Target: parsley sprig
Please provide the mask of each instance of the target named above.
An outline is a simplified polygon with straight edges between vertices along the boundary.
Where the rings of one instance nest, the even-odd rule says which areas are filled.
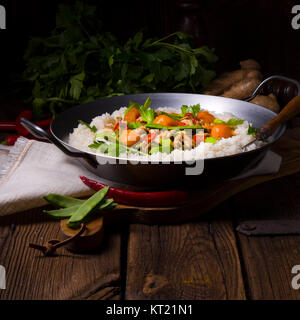
[[[177,32],[160,39],[145,39],[143,32],[138,32],[123,45],[111,33],[102,31],[100,22],[96,14],[96,8],[78,1],[73,5],[60,5],[56,17],[56,26],[50,35],[45,38],[32,38],[29,43],[24,57],[26,68],[22,76],[24,84],[25,98],[33,105],[35,116],[39,118],[50,111],[53,115],[73,105],[116,95],[131,94],[145,92],[198,92],[206,86],[215,75],[214,66],[217,58],[213,50],[205,46],[198,48],[192,48],[190,36],[181,32]]]

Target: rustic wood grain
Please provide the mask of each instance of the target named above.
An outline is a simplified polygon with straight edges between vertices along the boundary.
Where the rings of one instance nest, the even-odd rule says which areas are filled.
[[[130,232],[128,248],[128,258],[126,292],[126,299],[245,299],[245,294],[240,265],[235,238],[230,220],[223,219],[212,222],[200,221],[196,223],[170,226],[150,226],[134,224],[130,226]]]
[[[61,239],[59,222],[48,219],[42,212],[42,208],[18,214],[12,216],[0,218],[0,264],[6,268],[7,280],[7,290],[0,290],[0,300],[7,299],[87,299],[120,299],[120,233],[109,230],[106,234],[103,244],[98,250],[87,254],[73,254],[63,248],[59,249],[57,257],[46,257],[41,253],[28,247],[28,242],[43,243],[50,239],[56,238]]]
[[[245,271],[245,275],[247,279],[250,299],[300,299],[300,291],[292,289],[291,282],[293,276],[291,272],[293,265],[300,265],[300,257],[299,236],[273,236],[247,237],[243,235],[239,235],[239,240]],[[300,219],[300,174],[297,174],[257,186],[235,197],[234,199],[237,217],[239,221],[251,219],[259,220],[260,219]]]

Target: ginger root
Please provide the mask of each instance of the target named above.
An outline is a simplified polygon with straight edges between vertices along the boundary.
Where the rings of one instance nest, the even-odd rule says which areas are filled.
[[[258,95],[253,99],[250,102],[255,104],[263,106],[277,113],[280,111],[280,107],[278,103],[275,95],[271,93],[267,96],[262,95]]]
[[[237,99],[242,100],[251,96],[254,91],[261,82],[262,78],[262,75],[260,71],[261,68],[258,62],[252,59],[248,59],[240,62],[241,69],[230,72],[224,73],[210,83],[204,94],[215,95]],[[266,107],[275,112],[279,112],[280,108],[276,98],[274,94],[267,95],[269,96],[259,95],[250,101],[250,102]]]
[[[246,60],[241,62],[240,61],[241,69],[230,72],[223,73],[221,76],[212,81],[204,93],[204,94],[215,95],[223,95],[226,91],[231,89],[231,87],[237,83],[246,79],[255,79],[262,80],[262,75],[260,71],[259,72],[260,66],[255,60]]]
[[[247,69],[256,70],[260,70],[261,68],[258,62],[252,59],[248,59],[248,60],[241,61],[240,63],[241,69]]]
[[[221,96],[226,97],[237,99],[244,99],[250,96],[260,83],[261,82],[259,79],[255,78],[249,78],[251,79],[246,78],[236,83],[228,90],[224,92]]]

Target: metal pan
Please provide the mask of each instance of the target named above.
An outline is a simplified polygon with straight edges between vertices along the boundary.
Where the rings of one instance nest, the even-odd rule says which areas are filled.
[[[260,161],[273,144],[281,137],[285,130],[285,124],[281,124],[272,135],[270,141],[258,149],[229,156],[208,159],[204,159],[204,172],[200,175],[186,175],[186,168],[196,165],[184,163],[180,164],[172,163],[144,164],[140,163],[136,164],[131,163],[123,164],[116,158],[115,163],[111,163],[111,157],[100,156],[95,154],[81,151],[68,144],[68,136],[78,124],[79,119],[89,123],[95,117],[107,112],[111,113],[115,110],[128,105],[129,101],[143,103],[150,94],[153,108],[164,107],[180,107],[184,104],[189,105],[200,103],[201,107],[208,110],[219,112],[231,112],[235,117],[248,120],[254,126],[259,128],[277,116],[275,113],[263,107],[244,101],[221,97],[196,94],[172,93],[151,93],[120,96],[99,100],[74,107],[58,115],[51,124],[51,135],[23,118],[22,123],[31,133],[38,137],[46,138],[68,155],[77,158],[79,162],[101,178],[129,186],[150,189],[168,187],[180,187],[190,185],[201,187],[207,183],[217,180],[231,178]]]

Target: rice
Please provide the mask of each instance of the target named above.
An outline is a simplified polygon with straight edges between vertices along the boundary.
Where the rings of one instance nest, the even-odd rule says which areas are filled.
[[[262,142],[258,141],[255,142],[244,150],[241,148],[245,145],[254,140],[253,136],[247,134],[249,125],[249,122],[245,120],[241,125],[237,125],[235,131],[235,135],[230,138],[224,138],[216,142],[215,144],[202,142],[196,147],[190,150],[183,150],[175,149],[169,154],[159,152],[151,155],[140,155],[128,153],[120,154],[120,157],[125,159],[149,162],[157,162],[161,161],[168,162],[179,162],[183,160],[190,161],[197,159],[203,159],[227,156],[246,151],[253,150],[262,145]],[[91,153],[100,154],[96,149],[89,148],[88,146],[93,143],[95,134],[88,128],[85,125],[79,124],[69,136],[69,144],[77,149]],[[119,117],[123,118],[126,107],[122,107],[111,114],[107,113],[101,115],[94,118],[90,124],[91,128],[94,125],[97,129],[97,133],[103,130],[105,121]],[[219,113],[208,111],[217,118],[226,121],[232,118],[236,118],[237,117],[230,113]],[[174,112],[178,112],[178,110],[173,108],[158,108],[158,110],[170,113]]]

